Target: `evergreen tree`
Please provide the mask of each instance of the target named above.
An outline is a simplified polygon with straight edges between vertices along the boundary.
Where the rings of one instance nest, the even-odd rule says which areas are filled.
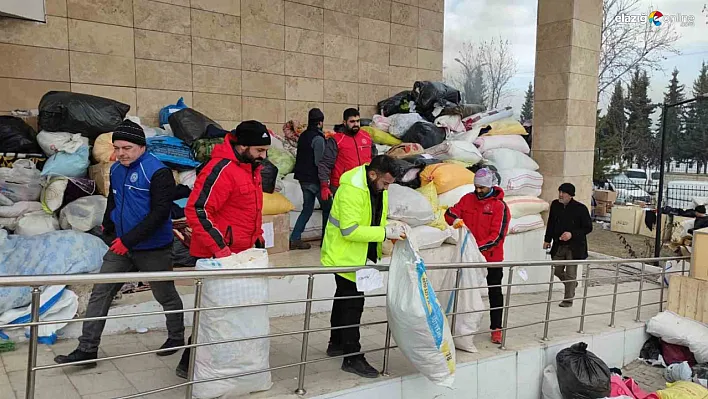
[[[623,166],[637,150],[638,141],[629,134],[627,127],[627,117],[625,113],[625,98],[622,84],[617,82],[612,97],[608,106],[601,137],[605,151],[606,156]]]
[[[688,107],[686,118],[686,137],[688,144],[687,156],[698,163],[697,173],[701,173],[701,169],[705,172],[708,167],[708,153],[706,150],[708,147],[708,100],[692,102]],[[703,61],[698,77],[694,80],[692,93],[694,97],[698,97],[705,93],[708,93],[708,65]]]
[[[481,67],[477,66],[466,76],[465,87],[465,102],[469,104],[477,104],[487,106],[486,86],[484,80],[483,72]]]
[[[651,121],[650,116],[655,107],[651,102],[648,96],[649,79],[646,72],[636,69],[630,81],[626,103],[627,117],[627,134],[631,141],[637,143],[627,153],[627,159],[636,162],[641,166],[646,166],[655,164],[659,154],[655,154],[656,144],[656,137],[651,130]]]
[[[524,103],[522,107],[520,118],[520,122],[533,121],[533,106],[534,94],[532,82],[529,82],[528,88],[525,94],[525,99]]]
[[[681,106],[668,108],[665,119],[666,127],[665,137],[666,141],[666,153],[667,159],[682,162],[691,159],[691,145],[688,139],[685,127],[686,114],[684,106]],[[672,73],[672,77],[667,88],[667,92],[664,93],[664,104],[673,104],[685,100],[684,89],[684,85],[680,85],[677,76],[679,72],[676,67]],[[659,125],[659,133],[663,127],[661,125],[664,120],[663,109]]]

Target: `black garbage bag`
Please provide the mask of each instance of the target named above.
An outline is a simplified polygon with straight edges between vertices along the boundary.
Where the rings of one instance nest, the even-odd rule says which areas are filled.
[[[275,187],[278,175],[278,168],[272,163],[267,159],[263,162],[261,171],[262,185],[263,192],[272,194],[275,190]]]
[[[229,132],[229,131],[223,129],[216,125],[212,124],[211,124],[207,126],[206,131],[204,138],[222,138],[226,136]]]
[[[169,116],[168,121],[174,136],[184,141],[186,144],[191,146],[193,142],[198,140],[206,134],[209,125],[213,125],[217,128],[223,130],[220,125],[201,113],[191,108],[186,108],[173,113]]]
[[[640,351],[639,358],[646,360],[658,360],[660,355],[662,354],[661,349],[661,339],[655,336],[651,336],[643,345]]]
[[[111,99],[79,93],[75,93],[59,91],[49,91],[40,99],[38,123],[40,130],[51,132],[62,132],[79,133],[93,141],[100,134],[113,131],[123,120],[130,109],[129,105]]]
[[[360,119],[360,126],[362,127],[369,126],[373,123],[372,119],[364,118],[362,119]]]
[[[581,342],[560,351],[556,357],[558,383],[564,399],[587,399],[604,398],[610,395],[610,385],[611,373],[607,364],[594,354],[587,350],[587,343]]]
[[[388,116],[400,113],[408,113],[410,108],[409,107],[409,103],[412,99],[412,91],[408,90],[404,90],[389,98],[378,102],[377,107],[377,111],[381,113],[384,116]]]
[[[401,159],[395,160],[396,169],[395,173],[396,183],[397,184],[411,188],[416,189],[421,187],[420,173],[426,166],[434,164],[441,163],[442,161],[438,159],[421,155],[417,155]]]
[[[197,258],[190,255],[189,248],[181,241],[176,236],[173,240],[172,254],[173,262],[175,267],[195,267],[196,265]]]
[[[36,133],[32,127],[19,118],[12,116],[0,116],[0,148],[3,152],[16,153],[43,153],[36,140]]]
[[[461,103],[461,93],[457,90],[441,82],[417,81],[414,85],[412,93],[412,98],[415,103],[417,112],[428,119],[432,116],[432,112],[435,107],[448,108]]]
[[[413,124],[401,138],[402,142],[407,143],[417,143],[422,145],[424,149],[430,148],[443,142],[446,137],[446,132],[444,128],[440,128],[431,122],[421,121]]]

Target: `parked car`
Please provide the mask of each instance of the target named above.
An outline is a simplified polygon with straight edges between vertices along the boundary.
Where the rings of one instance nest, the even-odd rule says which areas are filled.
[[[650,194],[634,181],[625,174],[621,173],[611,178],[609,183],[610,189],[617,193],[617,198],[616,203],[620,204],[631,203],[637,201],[648,203],[651,203],[653,196]]]

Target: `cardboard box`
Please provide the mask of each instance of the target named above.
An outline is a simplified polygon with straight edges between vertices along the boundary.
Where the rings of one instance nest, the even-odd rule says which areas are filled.
[[[648,212],[657,213],[651,209],[644,209],[640,218],[639,234],[646,237],[651,238],[656,238],[656,225],[652,231],[647,227],[645,221],[647,211]],[[662,215],[662,235],[664,235],[668,227],[669,229],[669,217],[666,215]]]
[[[690,267],[690,276],[694,278],[702,280],[706,282],[703,286],[706,294],[706,298],[708,301],[708,228],[698,229],[693,231],[693,242]],[[708,308],[706,308],[706,315],[708,315]]]
[[[99,193],[107,197],[109,192],[110,182],[110,168],[114,162],[107,163],[100,163],[95,165],[91,165],[88,171],[90,179],[96,182],[96,186]]]
[[[266,242],[266,247],[270,255],[289,251],[290,221],[289,213],[284,214],[274,215],[264,215],[262,218],[262,223],[263,235]]]
[[[595,216],[603,217],[608,215],[611,211],[611,209],[614,203],[601,201],[596,201],[595,212]]]
[[[617,193],[609,190],[594,190],[593,192],[593,196],[595,200],[599,203],[602,202],[606,203],[608,202],[612,204],[616,201],[617,197]]]
[[[619,233],[632,234],[639,234],[640,223],[643,221],[643,209],[636,206],[615,206],[612,208],[611,223],[611,231]]]

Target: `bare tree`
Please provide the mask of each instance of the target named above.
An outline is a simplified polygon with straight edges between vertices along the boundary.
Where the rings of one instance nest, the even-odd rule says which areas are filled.
[[[498,107],[500,100],[504,98],[509,94],[508,85],[511,78],[515,75],[517,63],[509,41],[500,38],[478,43],[464,42],[455,61],[462,65],[461,77],[456,79],[450,79],[463,90],[465,102],[485,105],[490,108]]]
[[[646,21],[626,22],[617,19],[627,15],[643,15],[648,16],[650,12],[644,12],[639,9],[640,0],[603,0],[603,17],[601,35],[601,46],[598,88],[598,98],[608,90],[613,88],[614,84],[618,81],[625,83],[629,72],[638,68],[646,70],[661,70],[660,61],[666,59],[666,53],[679,54],[674,45],[680,36],[671,24],[666,23],[658,27]]]

